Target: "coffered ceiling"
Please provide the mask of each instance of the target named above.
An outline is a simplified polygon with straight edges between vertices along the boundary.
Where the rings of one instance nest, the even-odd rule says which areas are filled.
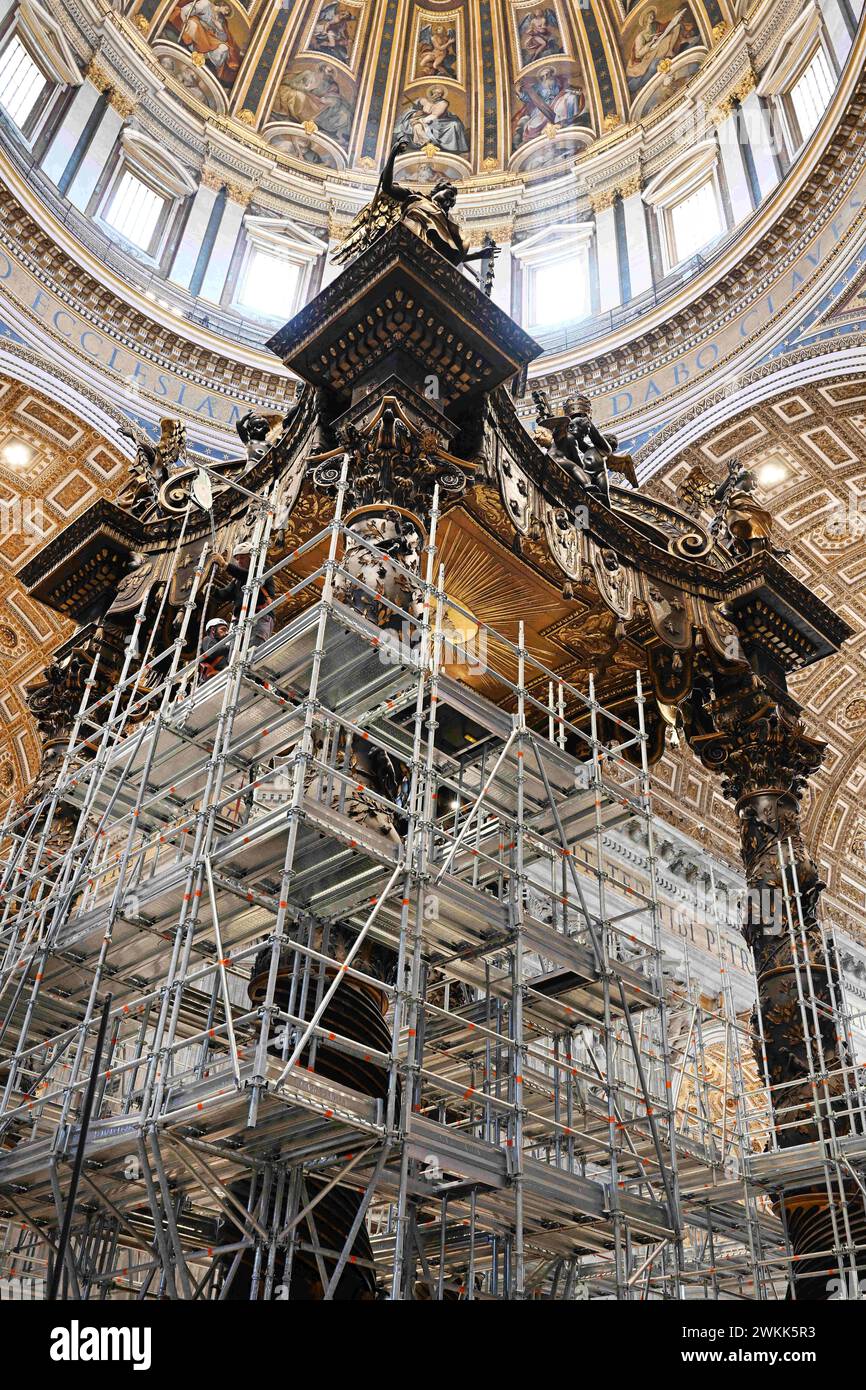
[[[108,447],[103,437],[46,395],[0,374],[0,801],[21,792],[38,769],[38,741],[24,702],[24,688],[44,667],[52,650],[71,630],[71,625],[28,597],[15,577],[18,569],[46,542],[99,496],[115,496],[126,476],[126,465],[121,454]]]

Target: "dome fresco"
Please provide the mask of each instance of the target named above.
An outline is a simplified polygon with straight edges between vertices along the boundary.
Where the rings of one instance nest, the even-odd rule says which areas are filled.
[[[544,5],[525,0],[311,0],[255,0],[247,7],[235,0],[135,0],[124,11],[152,46],[162,67],[185,98],[213,112],[241,119],[271,145],[314,171],[379,165],[393,140],[401,136],[410,148],[409,164],[446,160],[452,176],[467,177],[507,169],[543,176],[605,132],[651,112],[682,90],[734,19],[734,10],[717,0],[549,0]]]

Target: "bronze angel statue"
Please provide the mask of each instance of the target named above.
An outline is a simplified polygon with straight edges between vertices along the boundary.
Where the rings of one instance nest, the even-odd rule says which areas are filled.
[[[399,140],[394,146],[384,167],[373,200],[355,216],[344,244],[334,256],[336,262],[344,262],[353,258],[401,222],[456,267],[477,260],[492,261],[500,249],[493,244],[471,251],[466,244],[457,223],[450,215],[457,198],[457,188],[447,180],[438,181],[429,194],[394,183],[394,167],[397,157],[412,147],[405,140]]]
[[[145,433],[136,427],[125,425],[120,428],[120,433],[136,445],[136,457],[130,466],[130,482],[118,498],[119,505],[142,519],[158,506],[160,490],[171,474],[180,464],[186,453],[186,439],[185,426],[178,420],[168,417],[160,420],[160,436],[155,444]]]
[[[755,494],[757,483],[754,473],[742,464],[738,458],[732,458],[727,465],[727,475],[717,486],[709,499],[715,513],[709,532],[715,538],[727,538],[736,556],[745,557],[759,550],[766,549],[778,557],[785,557],[790,552],[774,545],[772,539],[772,517],[769,511],[760,504]]]

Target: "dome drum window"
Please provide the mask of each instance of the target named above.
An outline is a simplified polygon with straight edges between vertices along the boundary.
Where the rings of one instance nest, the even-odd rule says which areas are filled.
[[[47,79],[17,34],[12,37],[0,58],[0,105],[7,115],[21,130],[25,131],[36,106],[48,86]]]
[[[283,324],[301,308],[315,290],[315,279],[324,262],[328,244],[290,221],[253,215],[245,217],[243,244],[236,272],[230,279],[229,304],[243,316]]]
[[[118,144],[117,156],[108,179],[95,193],[96,214],[108,233],[116,235],[148,257],[157,261],[166,243],[177,212],[185,199],[195,193],[196,184],[190,173],[149,137],[139,132],[125,129]]]
[[[665,274],[718,239],[727,229],[722,200],[719,170],[719,151],[714,139],[690,147],[668,168],[651,180],[643,192],[643,198],[655,215]]]
[[[105,221],[126,240],[146,252],[151,251],[158,227],[167,210],[167,200],[145,182],[128,169],[124,169],[115,184],[103,215]]]
[[[812,135],[830,103],[837,79],[835,67],[818,7],[811,0],[783,38],[776,58],[767,68],[757,89],[760,96],[770,103],[778,118],[786,154],[791,159]]]
[[[592,223],[553,226],[526,239],[512,248],[512,253],[519,267],[520,285],[519,305],[522,325],[530,332],[541,332],[582,320],[592,313],[590,251],[593,235]]]
[[[16,11],[11,22],[3,26],[0,35],[0,109],[30,145],[39,133],[56,96],[63,88],[80,84],[80,76],[68,43],[56,22],[37,0],[26,0]]]
[[[816,128],[832,96],[834,81],[827,55],[822,47],[818,45],[790,92],[790,98],[798,128],[801,142],[806,140]]]

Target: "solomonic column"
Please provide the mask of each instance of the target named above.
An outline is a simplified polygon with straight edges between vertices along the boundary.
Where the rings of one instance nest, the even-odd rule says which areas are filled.
[[[754,956],[760,1017],[755,1016],[755,1046],[770,1081],[776,1142],[782,1151],[809,1144],[816,1159],[804,1181],[786,1189],[777,1206],[785,1221],[794,1257],[792,1269],[797,1299],[827,1299],[838,1285],[839,1270],[834,1248],[849,1249],[843,1273],[866,1269],[866,1205],[854,1182],[838,1176],[847,1170],[819,1161],[857,1127],[855,1070],[839,1026],[841,980],[833,941],[822,931],[818,905],[824,885],[801,833],[800,799],[808,778],[820,767],[826,745],[807,734],[794,706],[777,704],[757,675],[740,668],[726,673],[716,669],[697,709],[691,742],[705,766],[721,774],[723,793],[733,802],[740,828],[742,858],[749,890],[743,930]]]

